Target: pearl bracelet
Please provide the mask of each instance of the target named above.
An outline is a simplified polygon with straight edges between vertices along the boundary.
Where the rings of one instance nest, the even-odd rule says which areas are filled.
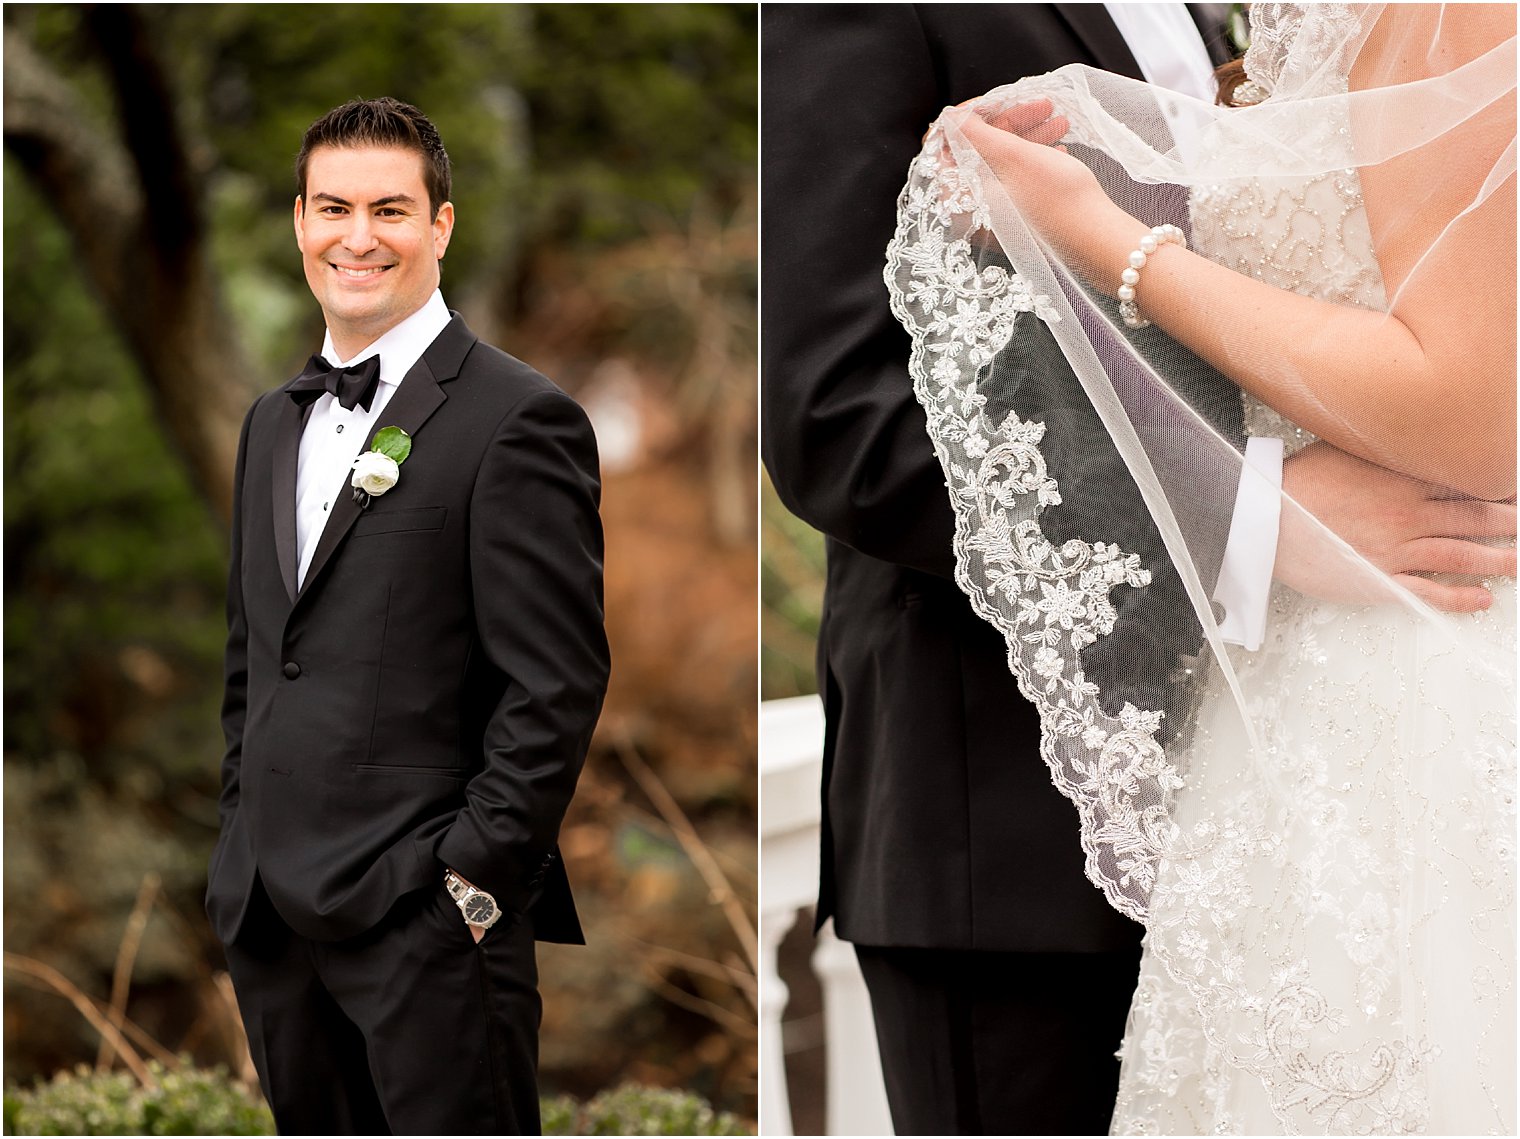
[[[1161,244],[1172,243],[1187,249],[1186,237],[1179,227],[1168,223],[1154,227],[1140,239],[1138,247],[1128,255],[1128,265],[1121,274],[1121,282],[1116,294],[1119,301],[1119,314],[1128,328],[1137,329],[1148,327],[1151,322],[1141,316],[1135,298],[1135,291],[1140,279],[1140,271],[1147,262],[1149,255],[1154,254]]]

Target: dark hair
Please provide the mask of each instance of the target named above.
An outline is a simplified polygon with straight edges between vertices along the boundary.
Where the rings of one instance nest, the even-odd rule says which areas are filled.
[[[451,163],[437,130],[428,118],[417,108],[389,97],[367,100],[355,99],[328,112],[307,128],[296,161],[295,170],[299,195],[305,199],[307,167],[311,152],[320,147],[388,146],[414,150],[423,157],[423,176],[430,200],[430,216],[435,219],[440,206],[451,198]]]

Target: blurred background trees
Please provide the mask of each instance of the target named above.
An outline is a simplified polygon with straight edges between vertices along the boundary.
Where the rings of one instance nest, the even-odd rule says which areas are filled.
[[[87,993],[106,996],[133,904],[148,874],[160,881],[133,965],[127,1017],[168,1046],[237,1065],[237,1035],[199,903],[214,835],[225,539],[236,428],[254,395],[292,376],[321,341],[321,315],[305,286],[290,227],[294,155],[306,125],[348,97],[389,94],[421,106],[437,123],[454,163],[458,225],[444,269],[444,296],[480,334],[550,375],[589,408],[602,446],[613,686],[562,845],[594,945],[543,951],[545,1089],[586,1095],[623,1079],[692,1087],[724,1109],[754,1117],[753,936],[743,917],[754,914],[756,25],[753,7],[720,5],[6,6],[5,83],[5,943],[7,952],[46,962]],[[6,970],[5,1071],[13,1080],[97,1057],[98,1035],[60,996]]]
[[[817,693],[815,653],[821,613],[826,567],[824,537],[786,509],[772,487],[767,476],[762,474],[761,517],[761,687],[763,699],[777,699]]]

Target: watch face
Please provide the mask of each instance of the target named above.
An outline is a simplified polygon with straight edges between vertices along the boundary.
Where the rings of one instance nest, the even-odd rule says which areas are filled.
[[[463,913],[468,922],[478,925],[488,925],[497,913],[497,906],[493,899],[487,895],[478,893],[467,898],[463,904]]]

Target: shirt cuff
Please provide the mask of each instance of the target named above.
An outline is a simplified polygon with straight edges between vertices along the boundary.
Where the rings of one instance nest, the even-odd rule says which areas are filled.
[[[1259,649],[1264,639],[1269,595],[1278,538],[1284,445],[1280,438],[1265,437],[1248,439],[1231,525],[1213,600],[1224,610],[1218,626],[1222,640],[1254,651]]]

